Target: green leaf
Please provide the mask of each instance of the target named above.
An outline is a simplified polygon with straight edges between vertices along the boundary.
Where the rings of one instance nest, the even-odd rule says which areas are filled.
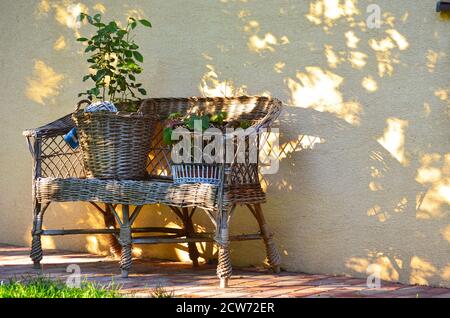
[[[143,25],[147,27],[152,27],[152,25],[148,20],[142,19],[138,21]]]
[[[123,29],[122,29],[118,31],[117,34],[119,37],[122,37],[127,34],[127,31]]]
[[[147,95],[147,93],[145,89],[141,88],[139,88],[138,91],[143,95]]]
[[[98,87],[96,87],[88,91],[89,94],[96,96],[100,94],[100,91]]]
[[[96,22],[100,22],[101,20],[101,14],[97,14],[96,15],[95,14],[93,18]]]
[[[91,75],[87,75],[83,77],[83,82],[87,81],[90,77],[91,79]]]
[[[201,117],[202,125],[202,129],[204,130],[208,129],[210,124],[210,120],[209,116],[206,115]]]
[[[85,53],[87,53],[91,51],[93,51],[97,48],[93,45],[90,45],[85,49]]]
[[[135,62],[131,60],[132,61],[128,61],[126,67],[127,69],[128,67],[128,70],[136,71],[139,67]]]
[[[185,121],[186,128],[192,131],[193,129],[194,131],[194,124],[195,120],[198,120],[198,116],[192,116],[188,118]]]
[[[243,120],[240,124],[240,128],[245,129],[249,128],[252,125],[250,121],[246,120]]]
[[[136,60],[140,62],[143,62],[144,58],[143,57],[139,52],[135,51],[133,51],[133,55]]]
[[[169,127],[168,127],[163,130],[163,142],[167,145],[171,145],[173,143],[172,139],[172,135],[173,129]]]
[[[93,79],[97,82],[104,78],[106,75],[108,71],[104,69],[100,69],[102,70],[99,70],[96,74]]]
[[[135,29],[137,25],[137,24],[138,23],[134,22],[130,24],[131,28],[131,29]]]
[[[99,30],[98,33],[104,36],[105,35],[109,34],[114,33],[118,30],[118,26],[117,26],[116,22],[112,21],[106,26]]]
[[[207,116],[201,116],[201,117],[193,115],[195,116],[189,117],[185,123],[185,124],[188,129],[192,131],[195,130],[196,126],[195,128],[196,121],[201,121],[201,129],[204,130],[208,129],[210,124],[210,118]]]
[[[126,57],[131,58],[133,54],[132,51],[127,50],[125,51],[124,52],[124,53]]]
[[[130,74],[128,75],[130,79],[130,80],[135,81],[136,79],[134,75]]]
[[[90,41],[89,40],[89,39],[82,37],[81,37],[77,39],[77,41],[82,42]]]
[[[224,119],[224,115],[221,113],[217,114],[212,115],[210,119],[212,123],[215,123],[220,125],[223,124]]]

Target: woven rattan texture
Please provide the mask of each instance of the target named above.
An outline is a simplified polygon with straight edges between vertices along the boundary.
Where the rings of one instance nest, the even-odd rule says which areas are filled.
[[[144,204],[164,204],[183,207],[198,206],[202,208],[212,210],[216,205],[216,200],[217,186],[206,184],[181,184],[177,185],[169,182],[149,181],[111,180],[89,179],[79,179],[69,178],[65,179],[51,178],[41,178],[36,181],[36,196],[39,202],[46,202],[51,201],[60,202],[83,201],[101,202],[113,204],[146,205]]]
[[[78,134],[83,156],[83,162],[87,177],[91,178],[125,180],[141,180],[147,178],[146,166],[151,144],[152,136],[154,130],[155,118],[151,116],[143,116],[139,115],[133,116],[117,113],[103,112],[87,113],[82,110],[73,113],[73,119],[77,126]]]

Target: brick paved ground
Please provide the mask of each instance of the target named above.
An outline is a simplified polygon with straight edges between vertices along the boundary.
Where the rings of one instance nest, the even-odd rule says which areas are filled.
[[[284,272],[279,275],[275,275],[264,269],[250,268],[244,268],[234,269],[234,274],[228,289],[218,289],[218,281],[215,275],[215,265],[203,265],[195,269],[188,263],[158,261],[154,260],[135,260],[132,273],[128,279],[122,279],[119,274],[117,260],[110,259],[88,254],[63,251],[46,251],[43,263],[43,274],[63,280],[70,274],[66,272],[68,264],[78,264],[81,268],[82,273],[88,280],[95,281],[101,284],[109,284],[112,280],[116,283],[122,285],[122,291],[126,296],[143,297],[149,297],[156,286],[161,286],[178,297],[319,297],[405,297],[409,298],[442,297],[450,298],[450,289],[419,286],[412,286],[383,282],[380,289],[368,289],[365,280],[346,277],[339,277],[288,272]],[[38,275],[40,271],[32,269],[28,248],[5,245],[0,245],[0,281],[13,277],[21,277],[31,275]]]

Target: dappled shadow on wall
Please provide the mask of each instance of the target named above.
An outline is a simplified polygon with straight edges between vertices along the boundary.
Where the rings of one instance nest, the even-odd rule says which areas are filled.
[[[273,19],[283,19],[282,28],[271,22],[263,8],[253,6],[245,1],[223,1],[225,16],[235,16],[244,42],[233,45],[219,44],[221,50],[205,52],[209,70],[213,69],[218,83],[235,83],[235,87],[253,92],[251,75],[255,65],[264,70],[266,81],[259,87],[271,87],[271,90],[259,90],[258,94],[274,92],[288,104],[297,107],[286,107],[280,121],[279,146],[267,146],[269,151],[275,151],[281,162],[278,174],[263,176],[263,185],[269,193],[269,208],[273,207],[284,222],[275,226],[285,233],[309,232],[306,227],[316,227],[309,231],[322,233],[320,246],[326,249],[316,253],[337,256],[333,260],[342,271],[350,270],[364,276],[369,264],[376,263],[381,265],[383,278],[415,283],[449,280],[450,263],[441,254],[449,250],[449,225],[445,224],[449,205],[448,143],[443,135],[430,131],[437,119],[449,114],[449,88],[443,85],[432,87],[414,102],[410,86],[398,84],[399,78],[421,75],[430,80],[443,64],[447,55],[440,43],[445,34],[436,29],[430,40],[430,47],[420,46],[409,29],[422,23],[423,16],[402,6],[393,6],[387,1],[383,1],[379,28],[372,30],[367,25],[366,3],[362,1],[313,0],[304,2],[286,1],[274,9]],[[243,69],[249,69],[249,76],[239,76],[241,81],[232,81],[234,74],[217,63],[239,49]],[[311,223],[296,228],[293,215]],[[414,45],[417,60],[412,68],[410,53]],[[434,242],[437,255],[429,251],[429,243]],[[287,254],[300,246],[288,245],[285,249]],[[337,252],[336,244],[345,245],[346,251]],[[401,108],[401,103],[407,103],[408,113]],[[389,103],[377,102],[378,97]],[[305,26],[300,33],[298,25]],[[401,96],[410,96],[406,102]],[[309,237],[318,237],[314,232]]]
[[[284,232],[298,231],[307,233],[313,231],[309,236],[318,238],[317,232],[343,230],[348,233],[330,237],[324,235],[321,242],[316,242],[319,253],[325,253],[336,244],[354,244],[343,249],[337,254],[330,249],[329,254],[340,258],[347,269],[363,275],[370,274],[374,264],[379,267],[382,279],[421,284],[427,284],[431,281],[449,280],[450,266],[443,258],[435,258],[439,263],[432,263],[433,253],[428,249],[431,241],[437,254],[448,250],[450,241],[450,226],[441,223],[448,217],[450,168],[450,154],[424,154],[418,162],[408,162],[403,150],[405,121],[388,120],[384,135],[372,138],[368,137],[366,132],[329,113],[294,107],[286,107],[280,119],[279,147],[273,148],[281,163],[277,174],[263,176],[263,184],[267,190],[271,206],[277,207],[277,212],[286,223],[280,224],[278,228]],[[287,256],[295,246],[289,244],[282,246]],[[296,218],[303,226],[292,224]]]
[[[275,95],[292,107],[286,107],[280,119],[279,145],[267,149],[277,154],[281,166],[277,174],[264,176],[262,181],[269,194],[269,205],[275,202],[284,223],[278,224],[278,228],[311,234],[320,231],[324,250],[316,253],[335,255],[334,262],[344,265],[342,271],[350,270],[365,276],[368,265],[375,263],[381,265],[383,278],[415,283],[425,283],[435,278],[450,279],[450,263],[441,255],[434,255],[434,251],[448,251],[450,247],[450,226],[447,220],[449,214],[450,160],[445,137],[428,133],[437,119],[450,114],[450,89],[448,85],[431,82],[428,95],[418,97],[417,103],[410,104],[413,96],[406,101],[401,98],[415,94],[406,85],[399,87],[397,75],[410,78],[420,73],[427,83],[446,61],[447,54],[440,43],[446,34],[436,31],[432,36],[433,47],[421,47],[408,32],[407,25],[423,23],[421,16],[400,6],[390,7],[388,0],[383,2],[386,9],[381,12],[380,28],[375,31],[367,28],[366,2],[353,0],[282,1],[276,8],[255,5],[252,1],[222,0],[216,4],[227,24],[237,35],[232,41],[220,39],[202,47],[202,55],[194,57],[204,62],[204,73],[194,80],[200,93],[206,96],[230,96],[249,94]],[[77,36],[78,27],[72,18],[85,6],[69,1],[42,0],[36,14],[37,20],[47,17],[70,32],[54,39],[54,52],[62,52],[70,47],[69,36]],[[48,61],[37,60],[28,82],[27,97],[39,104],[50,101],[58,95],[64,75],[53,68]],[[290,221],[295,213],[310,220],[309,228],[296,226]],[[423,57],[419,65],[411,65],[412,47],[415,55]],[[392,108],[393,103],[407,103],[408,112],[402,112],[402,107]],[[333,251],[337,244],[346,245],[345,253]],[[288,193],[295,193],[293,203],[286,200]],[[91,9],[103,12],[108,9],[103,5]],[[283,24],[273,23],[272,19],[283,18]],[[285,249],[289,252],[297,247],[289,244]],[[344,233],[333,234],[336,229],[343,229]],[[430,242],[435,243],[432,252],[429,246]],[[439,265],[430,259],[440,259]],[[390,103],[378,103],[377,99],[386,101]]]

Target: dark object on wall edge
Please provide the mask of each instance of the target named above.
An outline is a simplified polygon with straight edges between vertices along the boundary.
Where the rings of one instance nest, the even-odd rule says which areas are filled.
[[[436,7],[436,12],[449,12],[450,10],[450,2],[444,1],[438,1]]]

